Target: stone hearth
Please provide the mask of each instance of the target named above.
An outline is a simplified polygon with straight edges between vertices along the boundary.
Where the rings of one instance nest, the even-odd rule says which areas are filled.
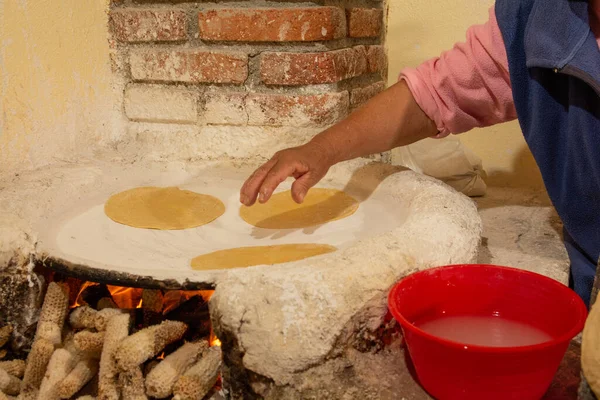
[[[387,319],[386,296],[391,284],[407,274],[430,266],[473,261],[476,256],[481,230],[481,222],[473,202],[442,183],[406,170],[367,160],[357,160],[334,166],[322,184],[326,186],[344,185],[367,205],[371,201],[380,201],[383,207],[396,207],[406,217],[396,227],[380,230],[347,242],[335,253],[292,263],[224,271],[195,271],[174,263],[157,270],[123,266],[110,270],[96,261],[73,258],[62,248],[48,240],[48,234],[69,221],[56,219],[68,210],[85,213],[91,200],[118,190],[124,185],[155,183],[184,185],[215,169],[215,164],[170,163],[87,163],[58,166],[20,175],[2,183],[6,189],[0,197],[2,220],[11,223],[1,226],[3,243],[7,244],[2,253],[3,265],[11,265],[11,275],[20,285],[1,288],[15,304],[6,305],[11,312],[7,316],[24,338],[34,321],[14,307],[28,297],[35,298],[38,278],[30,269],[34,265],[50,267],[83,278],[130,286],[170,288],[215,288],[209,305],[215,333],[223,343],[224,363],[224,384],[233,398],[288,398],[329,395],[335,398],[377,398],[388,389],[372,378],[372,371],[384,370],[394,359],[400,369],[403,364],[400,340],[393,322]],[[244,177],[254,165],[229,163],[227,167]]]

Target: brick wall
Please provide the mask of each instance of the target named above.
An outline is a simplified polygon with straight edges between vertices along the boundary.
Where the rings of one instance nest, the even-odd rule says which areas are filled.
[[[111,43],[113,48],[113,70],[126,80],[123,101],[124,112],[131,124],[193,125],[199,128],[211,126],[323,128],[339,120],[385,87],[387,64],[383,44],[384,30],[384,2],[380,0],[357,0],[317,1],[313,3],[286,2],[222,1],[215,3],[190,3],[178,1],[114,0],[110,12]]]

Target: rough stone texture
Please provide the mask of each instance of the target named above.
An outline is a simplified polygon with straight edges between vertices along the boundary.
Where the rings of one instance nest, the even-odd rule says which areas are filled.
[[[343,11],[336,7],[323,7],[295,8],[231,8],[204,10],[199,13],[199,35],[201,39],[215,41],[279,42],[300,42],[330,40],[344,37],[346,33],[346,25]]]
[[[182,10],[150,10],[124,9],[122,10],[115,10],[110,13],[110,24],[116,38],[121,41],[126,42],[170,41],[182,41],[187,40],[187,14]]]
[[[134,80],[156,81],[193,82],[218,83],[230,83],[239,84],[244,82],[248,76],[248,59],[246,54],[236,52],[204,50],[162,50],[149,48],[147,49],[132,49],[130,57],[131,73]]]
[[[389,288],[400,278],[411,272],[438,265],[473,261],[479,240],[480,227],[473,203],[440,183],[421,177],[400,173],[387,176],[385,183],[403,188],[398,193],[398,202],[409,199],[408,218],[402,225],[390,232],[364,239],[352,246],[342,250],[333,258],[290,263],[289,267],[238,271],[231,271],[225,279],[219,281],[210,303],[212,322],[217,335],[222,341],[228,364],[232,392],[238,394],[248,389],[238,382],[250,381],[254,392],[260,397],[284,390],[287,398],[300,398],[310,393],[302,383],[317,375],[312,369],[339,358],[345,363],[345,352],[358,342],[365,332],[375,332],[382,324],[387,311],[386,299]],[[390,173],[383,168],[378,174],[363,174],[359,179],[377,181]],[[357,398],[366,398],[357,383],[355,387]],[[324,379],[319,383],[323,387],[331,385],[331,380]],[[381,356],[380,361],[385,365],[386,359]]]
[[[580,358],[581,354],[581,345],[573,341],[569,347],[550,387],[542,400],[577,400],[577,390],[580,379],[581,362]]]
[[[550,277],[564,284],[568,283],[569,260],[562,241],[562,224],[545,192],[520,189],[490,187],[484,197],[476,198],[483,223],[482,245],[477,262],[503,265],[537,272]]]
[[[159,161],[186,160],[194,161],[205,160],[224,160],[230,157],[242,159],[257,157],[265,160],[269,158],[277,151],[290,146],[296,146],[306,142],[323,128],[316,127],[308,127],[300,129],[288,126],[284,127],[220,125],[210,125],[202,126],[163,124],[131,123],[125,139],[115,145],[119,152],[118,157],[126,157],[133,156],[137,160]]]
[[[246,99],[246,107],[248,115],[248,124],[262,126],[328,126],[345,117],[349,104],[348,92],[342,92],[317,95],[306,95],[302,96],[270,94],[249,94]]]
[[[498,188],[491,187],[485,197],[476,199],[482,219],[484,240],[480,247],[478,262],[512,266],[536,271],[565,283],[568,277],[568,262],[560,237],[560,224],[545,192],[536,191]],[[267,399],[286,398],[349,398],[427,400],[431,399],[412,379],[404,363],[404,352],[395,345],[376,354],[362,353],[349,348],[338,358],[333,357],[318,366],[292,376],[290,385],[278,385],[246,368],[230,368],[225,372],[233,377],[240,377],[250,384],[245,387],[235,386],[231,388],[233,395],[238,390],[252,391]],[[261,363],[255,360],[250,349],[259,348],[259,344],[253,341],[249,344],[244,340],[265,325],[264,319],[276,311],[253,312],[253,307],[259,300],[252,302],[244,296],[224,290],[224,285],[219,285],[221,302],[226,302],[226,295],[231,294],[246,311],[235,325],[240,329],[232,335],[219,331],[229,366],[247,365],[252,362]],[[555,380],[543,400],[576,400],[579,369],[579,346],[574,342],[564,359]],[[256,280],[269,282],[260,285],[253,280],[247,282],[264,301],[272,302],[275,295],[263,293],[261,289],[272,281],[264,276]],[[316,287],[285,296],[299,299],[310,298],[322,289]],[[268,333],[259,351],[273,351],[271,344],[272,337],[281,335]],[[313,345],[307,345],[305,352],[311,353]],[[265,332],[277,332],[277,329],[265,329]],[[307,312],[311,312],[311,307],[304,307]],[[322,336],[313,343],[320,343]],[[266,365],[273,360],[266,358]],[[306,320],[312,320],[309,313]],[[249,301],[247,308],[242,305]],[[218,305],[211,304],[212,309]]]
[[[34,249],[21,258],[27,261],[31,255],[49,264],[41,248],[49,244],[48,239],[54,228],[58,228],[62,225],[56,219],[66,214],[82,212],[74,205],[95,204],[95,202],[127,187],[158,182],[165,184],[175,184],[208,174],[219,177],[230,175],[241,182],[263,158],[251,160],[241,169],[234,164],[220,162],[215,164],[205,160],[199,163],[188,161],[184,163],[173,162],[163,163],[151,157],[136,161],[128,158],[120,162],[113,159],[109,162],[81,160],[80,164],[76,165],[65,164],[29,173],[4,178],[1,184],[10,184],[11,190],[3,191],[0,196],[1,211],[0,221],[5,221],[4,215],[13,215],[15,220],[20,220],[23,231],[8,232],[8,240],[15,238],[15,249]],[[323,184],[348,181],[354,170],[358,173],[365,160],[341,164],[332,169],[330,176]],[[267,158],[280,146],[294,145],[293,141],[287,140],[280,144],[276,138],[259,151]],[[392,196],[396,184],[390,179],[384,182],[376,195]],[[206,143],[200,142],[207,153],[200,153],[201,157],[212,153],[216,148],[206,148]],[[357,190],[369,183],[369,179],[357,180],[361,186],[350,186]],[[174,277],[175,270],[166,268],[164,277]],[[413,173],[403,171],[400,175],[412,180]],[[228,143],[222,148],[234,152],[235,148]],[[211,172],[212,165],[224,165],[215,172]],[[241,138],[237,141],[240,146],[250,145]],[[138,269],[124,270],[115,272],[128,272],[139,273]],[[37,236],[40,231],[47,232],[42,236]],[[17,200],[28,197],[27,202]],[[234,185],[230,190],[235,191],[238,187]],[[186,274],[194,272],[203,272],[187,270]],[[18,266],[23,271],[24,266]]]
[[[414,269],[439,262],[438,256],[444,253],[443,260],[456,261],[472,257],[477,243],[479,227],[474,206],[470,201],[442,184],[407,171],[384,178],[395,169],[386,172],[384,166],[363,170],[365,160],[341,164],[333,169],[324,183],[346,181],[351,177],[367,187],[377,187],[380,180],[382,191],[397,187],[398,201],[409,201],[415,217],[406,221],[398,230],[356,244],[338,253],[327,261],[327,257],[304,265],[300,263],[277,266],[263,270],[259,268],[240,271],[221,271],[217,274],[198,271],[195,280],[216,283],[223,279],[225,293],[241,290],[240,282],[256,282],[257,286],[249,292],[232,295],[233,315],[221,319],[220,324],[225,324],[238,317],[240,301],[252,293],[256,293],[254,302],[263,303],[265,295],[291,302],[275,313],[269,323],[279,324],[286,317],[284,333],[289,340],[287,348],[291,351],[297,351],[299,322],[317,311],[325,324],[340,319],[323,331],[317,326],[306,326],[308,338],[315,334],[324,336],[324,340],[311,347],[297,362],[301,364],[322,357],[335,342],[350,319],[375,297],[379,302],[374,313],[379,314],[385,292],[395,278]],[[12,215],[24,222],[25,235],[16,235],[29,243],[43,227],[60,226],[48,221],[65,210],[77,211],[76,205],[87,198],[107,195],[122,187],[148,182],[168,172],[168,176],[180,177],[163,183],[174,184],[202,172],[209,164],[174,163],[160,164],[149,162],[82,162],[78,166],[65,165],[8,178],[11,189],[0,194],[1,216]],[[48,239],[43,236],[36,240],[36,248],[32,256],[46,261],[49,254],[45,249]],[[297,303],[296,294],[313,294],[316,307],[311,310],[303,310],[309,303]],[[260,355],[250,346],[246,355],[251,359]],[[273,337],[272,346],[282,346],[281,337]],[[218,315],[228,315],[228,310],[216,307]],[[443,232],[433,228],[442,225],[448,228]],[[270,315],[273,304],[265,308],[266,315]],[[344,264],[344,272],[340,275],[338,266]],[[423,223],[423,218],[430,220],[433,226]],[[167,269],[165,276],[173,276],[173,271]],[[423,241],[415,240],[419,236],[428,237]],[[25,202],[16,200],[25,197],[31,200]],[[450,249],[449,237],[455,238]],[[348,308],[343,304],[348,296]],[[17,248],[27,249],[26,244]],[[374,317],[367,312],[367,319]],[[282,372],[289,371],[289,364]]]
[[[0,273],[0,327],[9,324],[13,326],[13,331],[9,345],[12,350],[18,353],[28,350],[34,336],[44,293],[44,279],[33,272],[26,266],[19,266],[19,270],[11,269]]]
[[[347,10],[348,26],[348,36],[353,38],[372,37],[378,37],[381,33],[383,22],[383,10],[374,8],[375,9],[359,8],[352,8]]]
[[[589,385],[585,380],[585,378],[582,373],[582,381],[578,390],[578,394],[576,398],[578,400],[597,400],[597,398],[589,386]]]
[[[29,264],[29,260],[25,255],[33,253],[35,238],[28,237],[28,228],[26,222],[14,214],[3,215],[3,220],[0,226],[0,238],[4,238],[0,242],[0,273],[11,273],[22,270],[23,267]],[[6,182],[0,184],[0,192],[4,190],[11,190],[9,187],[10,183]],[[2,197],[0,195],[0,210],[7,209],[11,206],[2,201]],[[3,177],[0,174],[0,182]]]
[[[311,370],[310,374],[297,378],[296,385],[303,385],[308,393],[304,398],[396,400],[433,400],[417,382],[413,366],[409,356],[402,344],[396,342],[389,347],[377,353],[362,353],[355,350],[348,350],[346,360],[337,359]],[[580,346],[573,342],[567,352],[549,389],[541,400],[576,400],[580,366]],[[289,387],[271,389],[267,392],[266,399],[298,399],[297,394]],[[593,398],[581,398],[578,400],[597,400]],[[262,382],[254,385],[260,386]]]
[[[374,45],[370,46],[367,46],[368,64],[368,72],[373,73],[379,73],[383,76],[387,70],[387,57],[385,51],[385,47],[381,45]]]
[[[364,87],[353,89],[350,93],[350,103],[351,107],[358,107],[367,102],[371,98],[384,90],[386,86],[385,82],[381,81]]]
[[[203,115],[204,119],[207,124],[213,124],[222,125],[226,124],[237,125],[246,125],[248,122],[248,115],[246,109],[246,101],[247,93],[243,92],[214,92],[205,94],[205,106]]]
[[[248,394],[246,398],[263,398],[268,400],[283,399],[346,399],[375,400],[433,400],[427,394],[415,381],[405,364],[405,351],[397,340],[391,347],[378,352],[360,352],[354,349],[349,349],[340,357],[334,358],[295,377],[293,383],[288,386],[274,386],[253,376],[250,380],[251,386],[247,389],[247,393],[255,392],[260,393],[260,397],[252,397]],[[239,393],[233,392],[232,399],[242,398]],[[297,391],[297,387],[302,387],[302,394]]]
[[[282,127],[280,126],[300,127],[319,126],[324,127],[332,124],[346,116],[349,102],[348,92],[308,95],[278,94],[258,94],[239,92],[217,92],[205,94],[206,101],[203,116],[204,123],[216,125],[241,125]]]
[[[132,84],[126,88],[124,104],[125,112],[129,119],[135,121],[186,123],[192,123],[197,121],[198,117],[198,93],[192,90],[170,86],[168,87],[153,85]]]
[[[367,71],[367,52],[364,46],[358,46],[351,48],[319,53],[302,53],[266,52],[262,55],[260,68],[261,80],[268,85],[298,85],[332,83],[358,76]]]

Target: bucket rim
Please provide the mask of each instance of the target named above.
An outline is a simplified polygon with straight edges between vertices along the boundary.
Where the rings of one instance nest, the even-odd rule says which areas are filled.
[[[474,352],[497,353],[516,353],[538,351],[557,346],[569,342],[578,334],[583,330],[588,313],[587,308],[579,296],[569,288],[563,284],[553,279],[541,274],[517,268],[491,264],[482,264],[474,263],[472,264],[450,264],[421,270],[408,275],[394,283],[388,295],[387,301],[389,310],[396,321],[400,324],[402,328],[442,345],[466,351]],[[431,334],[421,329],[405,318],[399,310],[397,304],[393,300],[396,294],[400,289],[403,281],[409,278],[413,279],[419,275],[443,269],[476,268],[482,267],[507,271],[511,273],[516,273],[533,276],[545,282],[549,285],[553,285],[561,290],[566,289],[570,291],[568,295],[574,303],[577,321],[571,329],[564,334],[548,341],[532,345],[503,347],[475,345],[467,344],[442,338]]]

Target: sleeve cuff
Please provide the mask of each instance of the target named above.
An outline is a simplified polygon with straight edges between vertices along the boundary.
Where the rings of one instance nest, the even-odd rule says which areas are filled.
[[[433,138],[444,138],[450,134],[442,119],[439,110],[433,97],[424,83],[422,79],[420,79],[420,74],[418,70],[413,68],[405,68],[399,75],[399,81],[405,81],[415,100],[424,113],[434,122],[438,131],[438,134],[434,135]]]

